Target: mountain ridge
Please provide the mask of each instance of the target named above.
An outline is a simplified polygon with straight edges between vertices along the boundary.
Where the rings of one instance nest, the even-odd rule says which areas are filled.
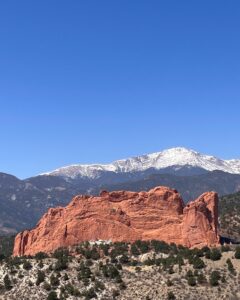
[[[71,179],[74,179],[78,177],[87,177],[91,179],[97,179],[101,172],[128,173],[142,171],[152,168],[159,170],[168,167],[189,165],[189,166],[201,168],[207,171],[212,171],[217,170],[233,174],[240,174],[240,159],[223,160],[214,156],[202,154],[196,151],[182,147],[176,147],[153,153],[114,161],[108,164],[75,164],[59,168],[52,171],[40,174],[41,175],[59,176]]]
[[[52,207],[66,205],[74,195],[81,194],[97,195],[101,190],[147,190],[162,185],[177,189],[182,195],[187,202],[195,198],[200,194],[208,190],[215,190],[220,196],[233,193],[240,191],[240,174],[235,174],[219,170],[209,171],[205,168],[225,168],[226,164],[216,158],[209,156],[202,155],[195,151],[179,147],[153,154],[149,156],[146,155],[139,158],[118,161],[116,168],[120,166],[119,172],[114,171],[112,166],[108,171],[104,171],[103,168],[92,168],[90,177],[80,174],[77,167],[76,172],[67,176],[65,172],[61,175],[57,173],[41,175],[32,177],[22,180],[9,174],[0,173],[0,234],[8,234],[34,226],[42,214]],[[239,160],[230,160],[231,164],[235,164],[235,168],[230,170],[232,173],[237,171]]]

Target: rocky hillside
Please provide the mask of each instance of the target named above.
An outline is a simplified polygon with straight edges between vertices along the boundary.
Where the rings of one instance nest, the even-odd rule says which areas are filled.
[[[0,235],[5,234],[10,234],[15,233],[20,230],[33,227],[44,212],[50,207],[54,207],[64,203],[68,203],[71,198],[75,195],[84,191],[80,188],[82,187],[76,188],[69,184],[62,178],[50,177],[51,178],[46,177],[37,179],[35,178],[31,180],[21,180],[11,175],[0,173]]]
[[[232,248],[225,246],[210,249],[206,247],[192,250],[174,244],[168,245],[162,241],[137,241],[133,244],[121,243],[83,243],[67,249],[60,249],[54,252],[50,257],[43,253],[38,253],[33,257],[19,257],[3,259],[0,263],[0,299],[11,300],[17,299],[26,300],[43,299],[41,300],[66,299],[72,300],[79,299],[115,299],[128,300],[151,299],[155,300],[164,299],[168,300],[173,299],[205,300],[210,299],[240,299],[239,287],[240,267],[240,248]]]
[[[84,241],[108,240],[113,241],[126,241],[130,242],[138,240],[149,240],[153,239],[180,244],[189,247],[193,247],[214,246],[219,244],[218,225],[218,195],[214,192],[208,192],[203,194],[199,198],[185,206],[183,201],[179,193],[166,187],[157,187],[147,192],[132,192],[124,191],[110,192],[104,191],[98,196],[77,196],[65,207],[51,208],[41,219],[35,228],[31,230],[27,230],[18,234],[15,240],[14,250],[13,255],[32,255],[40,251],[47,252],[51,252],[60,247],[66,247]]]

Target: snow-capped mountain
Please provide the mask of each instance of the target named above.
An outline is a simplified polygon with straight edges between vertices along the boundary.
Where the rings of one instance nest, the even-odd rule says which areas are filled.
[[[79,177],[86,177],[90,179],[96,179],[102,172],[125,173],[141,172],[151,168],[158,170],[171,167],[177,168],[184,166],[199,168],[209,171],[217,170],[234,174],[240,174],[240,159],[225,160],[212,156],[202,154],[192,150],[181,147],[177,147],[154,153],[120,160],[115,161],[109,164],[82,164],[72,165],[60,168],[48,173],[40,174],[45,175],[59,176],[73,179]]]

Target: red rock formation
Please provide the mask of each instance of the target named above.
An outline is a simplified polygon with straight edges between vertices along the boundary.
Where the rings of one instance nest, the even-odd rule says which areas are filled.
[[[196,200],[185,207],[181,197],[176,190],[172,190],[166,187],[158,187],[147,192],[129,192],[125,191],[111,192],[104,191],[98,197],[88,196],[76,196],[65,208],[59,207],[50,209],[41,219],[34,229],[20,233],[16,236],[13,255],[32,255],[40,251],[47,252],[51,252],[60,247],[73,245],[83,241],[89,240],[134,241],[138,239],[147,240],[156,239],[192,247],[213,246],[219,244],[218,227],[218,210],[217,212],[218,199],[217,194],[213,192],[209,192],[204,194]]]

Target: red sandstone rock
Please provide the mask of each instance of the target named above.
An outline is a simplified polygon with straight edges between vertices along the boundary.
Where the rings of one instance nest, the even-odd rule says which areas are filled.
[[[47,252],[51,252],[60,247],[73,245],[83,241],[105,240],[118,241],[127,241],[131,242],[139,239],[146,240],[162,240],[191,247],[214,246],[219,244],[218,225],[218,213],[217,209],[218,201],[218,197],[216,193],[212,192],[205,193],[196,200],[190,203],[185,208],[181,197],[176,190],[172,190],[166,187],[158,187],[147,192],[129,192],[125,191],[111,192],[104,191],[98,197],[88,196],[76,196],[65,208],[59,207],[49,209],[47,213],[41,218],[35,229],[23,231],[16,236],[13,255],[33,255],[40,251]]]

